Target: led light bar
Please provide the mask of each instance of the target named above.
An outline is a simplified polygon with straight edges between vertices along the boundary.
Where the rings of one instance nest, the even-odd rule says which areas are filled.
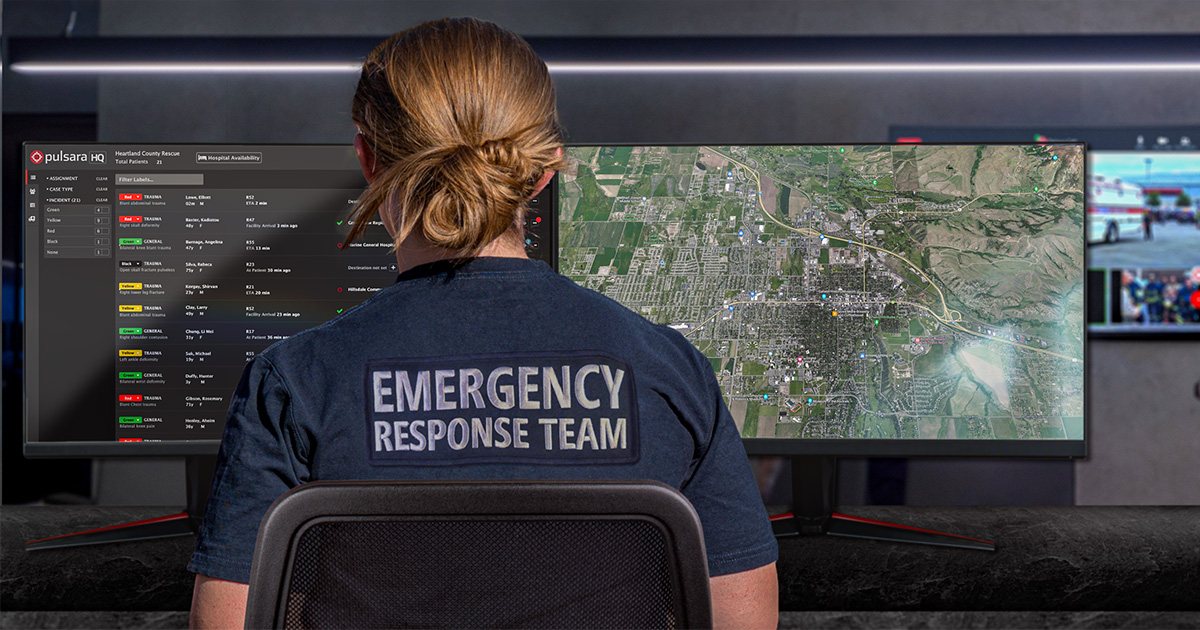
[[[1078,36],[878,37],[736,37],[526,38],[556,75],[634,74],[653,75],[684,74],[981,74],[1194,73],[1200,71],[1200,37],[1189,35],[1082,35]],[[10,38],[8,60],[11,70],[29,75],[252,74],[347,74],[360,72],[362,59],[380,42],[377,37],[174,38],[102,38]]]
[[[567,62],[547,64],[553,74],[739,74],[743,73],[788,74],[951,73],[1063,73],[1200,72],[1200,62],[1123,63],[1119,62],[1073,63],[884,63],[627,63],[606,63]]]
[[[1089,63],[800,63],[782,63],[588,62],[551,62],[547,64],[551,73],[559,75],[622,74],[895,74],[963,73],[974,74],[1005,73],[1176,73],[1200,72],[1200,62],[1180,62],[1146,63],[1099,62]],[[349,62],[314,63],[310,62],[139,62],[31,62],[15,62],[10,68],[21,74],[67,75],[72,74],[116,75],[125,74],[266,74],[285,73],[308,74],[356,74],[361,71],[361,63]]]
[[[82,74],[109,75],[134,74],[264,74],[287,73],[310,74],[355,74],[361,72],[362,62],[330,62],[326,63],[308,62],[244,62],[222,61],[200,62],[153,62],[105,62],[101,61],[83,62],[30,61],[14,63],[10,66],[14,72],[25,74],[61,75]]]

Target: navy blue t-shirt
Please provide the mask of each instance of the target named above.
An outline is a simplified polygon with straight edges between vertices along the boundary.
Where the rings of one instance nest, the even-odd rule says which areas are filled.
[[[190,571],[232,581],[248,583],[257,529],[269,505],[288,489],[313,480],[392,479],[653,479],[680,489],[700,514],[712,576],[754,569],[777,560],[777,548],[736,427],[722,399],[710,362],[675,330],[651,323],[614,301],[558,275],[542,262],[507,258],[476,258],[456,267],[439,262],[405,271],[396,283],[332,321],[273,345],[248,364],[232,401],[211,492]]]

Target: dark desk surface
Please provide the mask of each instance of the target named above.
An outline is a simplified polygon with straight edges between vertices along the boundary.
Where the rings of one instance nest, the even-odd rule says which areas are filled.
[[[1186,619],[1185,625],[1200,625],[1200,617],[1183,611],[1200,611],[1200,507],[1063,507],[1021,508],[864,507],[845,510],[854,515],[997,541],[998,550],[994,553],[830,537],[793,538],[780,540],[780,610],[815,612],[787,616],[824,626],[861,627],[851,612],[818,614],[814,611],[871,611],[882,625],[912,625],[896,616],[908,611],[940,611],[948,625],[973,624],[961,614],[989,611],[1159,611],[1173,614],[1152,616],[1165,626]],[[26,553],[22,545],[27,540],[169,514],[170,508],[4,506],[0,518],[0,608],[10,615],[17,611],[137,611],[142,619],[146,612],[188,610],[193,577],[185,568],[194,540],[189,537]],[[1108,625],[1092,614],[1077,618],[1087,625]],[[38,613],[26,612],[23,616],[39,620]]]
[[[859,516],[996,541],[997,551],[988,552],[830,537],[781,540],[779,565],[781,610],[1059,611],[1200,611],[1200,507],[864,507],[845,510]]]
[[[26,541],[167,515],[178,512],[170,508],[62,506],[4,506],[0,513],[0,610],[85,611],[181,611],[190,609],[193,575],[185,570],[196,540],[190,536],[125,543],[28,552],[23,549]]]

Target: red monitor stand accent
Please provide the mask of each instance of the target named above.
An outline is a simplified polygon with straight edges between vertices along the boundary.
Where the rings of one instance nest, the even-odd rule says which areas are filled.
[[[836,512],[836,458],[825,456],[800,456],[791,458],[792,473],[793,511],[771,517],[772,528],[777,538],[800,535],[830,535],[991,551],[995,551],[995,544],[990,541],[857,517]]]
[[[151,539],[178,536],[194,535],[198,530],[206,503],[216,462],[216,456],[189,456],[186,461],[188,490],[186,511],[171,515],[34,540],[25,544],[26,551],[30,551]]]

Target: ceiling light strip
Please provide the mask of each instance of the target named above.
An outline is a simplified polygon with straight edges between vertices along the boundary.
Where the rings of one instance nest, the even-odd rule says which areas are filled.
[[[1200,72],[1200,61],[1151,62],[944,62],[914,63],[896,62],[884,63],[833,62],[825,63],[749,62],[714,63],[690,62],[551,62],[547,64],[551,72],[557,74],[793,74],[982,73],[1129,73]],[[361,72],[361,62],[55,62],[24,61],[11,64],[14,71],[25,74],[263,74],[280,73],[343,74]]]
[[[898,63],[642,63],[607,63],[563,62],[548,64],[552,72],[563,74],[712,74],[752,73],[813,74],[872,73],[1079,73],[1098,72],[1102,73],[1145,72],[1200,72],[1200,61],[1192,62],[1026,62]]]
[[[15,72],[26,74],[247,74],[293,73],[330,74],[359,73],[362,68],[361,62],[201,62],[48,62],[29,61],[12,63],[11,67]]]

